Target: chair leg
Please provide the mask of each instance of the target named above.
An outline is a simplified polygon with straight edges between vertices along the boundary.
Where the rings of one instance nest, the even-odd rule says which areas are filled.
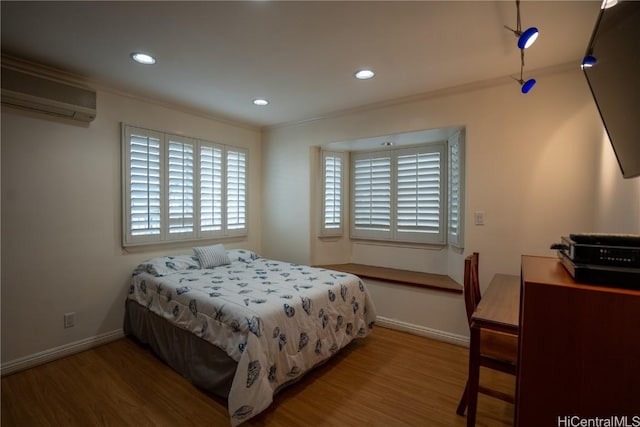
[[[460,400],[459,404],[457,408],[456,413],[461,416],[465,416],[464,415],[467,405],[469,384],[468,380],[465,386],[465,387],[465,388]]]
[[[470,330],[470,349],[468,382],[467,399],[467,427],[474,427],[476,418],[477,402],[478,393],[480,368],[479,364],[480,348],[480,329],[476,326],[472,324]]]

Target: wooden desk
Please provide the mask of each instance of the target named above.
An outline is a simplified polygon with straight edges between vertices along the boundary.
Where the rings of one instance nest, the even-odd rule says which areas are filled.
[[[631,425],[633,416],[640,415],[640,337],[638,322],[640,310],[640,290],[623,289],[613,286],[598,286],[575,282],[557,259],[552,257],[522,256],[522,292],[516,401],[516,427],[569,425],[567,420],[572,416],[579,416],[583,419],[598,417],[603,418],[628,416],[627,422]]]
[[[470,329],[469,385],[468,392],[467,427],[474,427],[475,423],[477,407],[477,397],[479,385],[480,363],[480,336],[482,330],[489,330],[518,335],[519,325],[520,277],[513,275],[496,274],[487,288],[473,314]]]
[[[507,333],[518,334],[519,324],[520,282],[520,277],[515,275],[496,274],[483,295],[477,308],[472,316],[472,320],[477,327],[489,329]]]

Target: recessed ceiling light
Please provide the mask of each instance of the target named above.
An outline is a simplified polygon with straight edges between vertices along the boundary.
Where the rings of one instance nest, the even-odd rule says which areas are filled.
[[[370,79],[374,77],[375,73],[371,70],[367,69],[363,69],[355,73],[354,75],[357,79],[364,80]]]
[[[269,104],[269,101],[265,99],[254,99],[253,102],[254,105],[261,106],[265,106]]]
[[[145,53],[139,52],[133,52],[135,53],[131,53],[131,58],[136,62],[145,65],[152,65],[156,63],[156,59],[150,55]]]

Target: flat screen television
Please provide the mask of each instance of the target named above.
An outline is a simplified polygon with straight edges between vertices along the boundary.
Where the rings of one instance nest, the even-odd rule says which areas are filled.
[[[605,9],[601,9],[588,46],[583,64],[584,72],[615,153],[624,178],[640,177],[640,1],[618,1],[616,5]],[[593,66],[584,66],[585,62],[589,62],[588,57]]]

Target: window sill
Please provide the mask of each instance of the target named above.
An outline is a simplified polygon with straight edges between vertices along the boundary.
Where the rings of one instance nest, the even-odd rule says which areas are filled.
[[[317,265],[315,267],[344,272],[354,274],[362,278],[374,279],[399,284],[432,289],[459,294],[463,294],[463,287],[448,276],[443,275],[381,267],[349,263],[347,264]]]

